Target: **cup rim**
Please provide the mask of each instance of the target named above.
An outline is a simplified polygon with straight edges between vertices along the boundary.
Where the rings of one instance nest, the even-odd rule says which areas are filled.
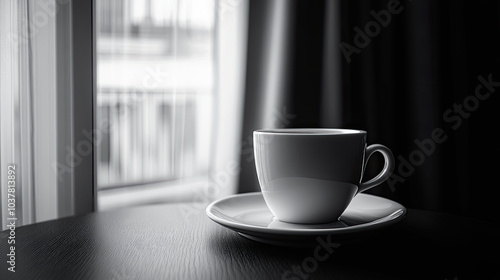
[[[254,133],[259,134],[284,135],[348,135],[367,134],[367,132],[363,130],[354,129],[334,128],[272,128],[268,129],[259,129],[254,131]]]

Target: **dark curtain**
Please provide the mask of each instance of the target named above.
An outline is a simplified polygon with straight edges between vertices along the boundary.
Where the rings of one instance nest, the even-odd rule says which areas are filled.
[[[392,178],[387,182],[367,192],[395,200],[408,207],[440,211],[489,220],[493,220],[497,179],[499,151],[496,122],[500,87],[500,1],[392,1],[300,1],[250,0],[245,100],[239,192],[259,191],[251,149],[252,130],[267,127],[335,127],[362,129],[368,131],[368,144],[379,143],[390,147],[396,157],[397,165]],[[381,169],[382,161],[381,156],[374,156],[369,162],[366,177],[371,177]]]

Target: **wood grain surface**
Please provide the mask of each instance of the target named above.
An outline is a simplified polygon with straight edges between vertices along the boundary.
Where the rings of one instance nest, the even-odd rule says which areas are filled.
[[[7,257],[10,245],[6,243],[9,231],[0,232],[0,258],[1,262],[0,279],[89,279],[110,280],[167,279],[444,279],[477,279],[496,275],[499,262],[496,256],[498,252],[498,229],[494,225],[477,220],[433,212],[409,209],[407,217],[400,223],[356,244],[342,245],[330,252],[326,249],[308,248],[304,249],[288,248],[268,245],[249,240],[213,222],[206,217],[204,205],[192,204],[170,204],[145,206],[116,211],[94,213],[16,228],[16,273],[8,271]]]

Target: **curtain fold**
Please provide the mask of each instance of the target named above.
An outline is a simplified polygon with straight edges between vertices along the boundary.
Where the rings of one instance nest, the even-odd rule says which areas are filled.
[[[32,166],[33,158],[33,105],[31,76],[30,33],[28,22],[29,7],[27,1],[1,1],[2,24],[0,32],[1,54],[0,111],[1,115],[0,140],[1,147],[0,151],[2,187],[1,196],[3,230],[10,209],[14,208],[16,212],[17,224],[24,224],[31,223],[35,220],[34,193],[34,175]],[[7,188],[8,166],[15,169],[15,207],[8,207],[8,192]]]
[[[493,204],[493,198],[484,198],[484,192],[490,190],[495,183],[495,165],[489,162],[500,154],[490,130],[495,126],[495,112],[498,102],[495,92],[500,76],[499,4],[491,2],[472,4],[466,1],[317,1],[313,3],[302,1],[265,1],[255,0],[250,3],[247,79],[243,140],[247,139],[253,130],[271,125],[275,127],[340,127],[368,130],[368,143],[382,143],[391,148],[398,162],[392,179],[369,192],[394,199],[409,207],[443,211],[490,219],[494,218],[488,206]],[[279,69],[287,74],[281,82],[287,85],[285,91],[264,93],[258,89],[274,77],[261,74],[268,67],[261,63],[273,41],[262,35],[269,30],[288,30],[285,36],[290,41],[283,51],[287,65]],[[259,191],[254,164],[243,148],[241,160],[240,192]],[[261,110],[266,107],[254,100],[272,99],[273,94],[281,96],[278,105],[288,108],[286,122],[276,122],[276,116],[268,116]],[[287,27],[274,25],[279,23],[265,16],[273,10],[275,5],[284,5],[289,17],[294,19]],[[365,175],[369,179],[381,169],[382,160],[378,155],[371,158]]]

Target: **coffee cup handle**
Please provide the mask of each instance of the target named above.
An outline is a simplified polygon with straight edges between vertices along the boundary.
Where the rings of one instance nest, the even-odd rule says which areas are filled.
[[[380,152],[383,156],[385,160],[384,166],[381,172],[376,176],[370,180],[365,182],[360,182],[358,193],[365,191],[380,184],[386,180],[390,177],[395,166],[395,160],[393,155],[389,148],[385,146],[378,144],[372,144],[366,148],[366,152],[365,157],[366,159],[363,168],[363,174],[366,167],[369,159],[372,154],[376,152]]]

